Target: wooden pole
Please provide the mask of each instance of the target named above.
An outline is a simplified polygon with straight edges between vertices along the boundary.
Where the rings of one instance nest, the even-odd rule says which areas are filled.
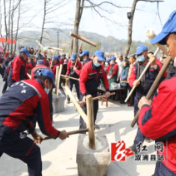
[[[146,64],[145,68],[138,79],[139,83],[140,81],[145,74],[148,69],[153,61],[154,61],[154,59],[150,61],[149,61],[147,65]],[[137,86],[133,86],[133,87],[125,100],[126,103],[134,91],[136,87]],[[155,53],[155,55],[158,53],[159,49],[158,47]]]
[[[169,57],[167,57],[166,61],[162,67],[156,78],[149,91],[147,95],[146,96],[147,99],[151,99],[150,98],[156,89],[163,75],[167,68],[170,63],[171,59],[170,55]],[[139,116],[140,111],[139,109],[131,124],[131,127],[135,127],[134,126],[137,121]]]
[[[67,93],[67,94],[70,98],[75,107],[80,115],[83,119],[85,122],[87,126],[88,123],[87,116],[78,103],[71,91],[68,86],[68,79],[66,79],[66,84],[65,89]]]
[[[63,49],[59,48],[52,47],[48,47],[48,49],[50,49],[58,51],[63,51]]]
[[[55,93],[57,96],[58,83],[57,85],[58,81],[58,76],[59,70],[59,66],[56,66],[56,71],[55,84],[56,84]]]
[[[95,97],[91,100],[95,101],[93,100],[97,100],[106,96],[102,95],[100,96]],[[84,104],[86,103],[82,101],[80,102],[78,103],[80,104]],[[110,96],[113,95],[115,95],[115,91],[114,93],[111,93]]]
[[[61,76],[65,78],[65,80],[67,76],[69,79],[73,79],[79,81],[79,79],[77,78],[72,77],[64,75],[61,74]]]
[[[67,132],[67,133],[69,136],[72,135],[81,133],[90,131],[88,129],[87,127],[86,129],[78,130]],[[54,138],[48,137],[43,137],[43,140],[53,139]]]
[[[60,84],[60,79],[63,66],[61,63],[58,75],[58,76],[57,80],[58,78],[57,82],[58,80],[57,85],[57,93],[56,93],[58,96],[58,91]]]
[[[86,98],[87,114],[88,124],[87,124],[89,131],[89,147],[94,150],[95,150],[95,142],[94,127],[94,119],[93,104],[93,100],[91,95],[87,95]]]
[[[40,47],[41,49],[42,47],[43,51],[45,51],[45,47],[44,49],[43,45],[40,44],[39,41],[36,40],[36,44],[37,42]]]
[[[31,76],[28,72],[27,74],[29,78],[30,80],[31,78]]]
[[[74,37],[83,41],[95,47],[96,47],[96,44],[93,42],[83,37],[73,33],[70,33],[70,36]]]

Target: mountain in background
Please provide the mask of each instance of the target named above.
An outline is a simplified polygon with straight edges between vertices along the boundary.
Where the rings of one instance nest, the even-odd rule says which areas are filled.
[[[81,31],[78,34],[96,43],[98,42],[100,46],[98,47],[101,47],[97,49],[102,49],[104,52],[109,53],[116,53],[120,52],[123,53],[127,42],[126,40],[120,40],[115,38],[111,36],[105,37],[96,33]],[[19,47],[20,45],[30,47],[38,48],[38,44],[34,41],[39,40],[40,35],[40,31],[24,31],[20,33],[19,32],[17,44]],[[64,48],[65,52],[69,52],[70,45],[71,39],[70,33],[71,29],[61,29],[63,30],[59,30],[59,47]],[[42,43],[43,46],[53,46],[57,47],[57,30],[50,29],[45,31],[44,36]],[[144,42],[137,41],[133,41],[132,45],[131,46],[130,54],[134,53],[137,46],[141,44],[146,44],[148,47],[150,51],[154,51],[156,47],[150,44],[148,41]],[[96,51],[96,48],[92,47],[84,42],[83,49],[89,49],[89,50],[92,55],[95,49]]]

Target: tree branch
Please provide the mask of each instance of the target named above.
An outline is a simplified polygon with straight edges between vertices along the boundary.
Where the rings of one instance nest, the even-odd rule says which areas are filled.
[[[101,6],[103,4],[109,4],[118,8],[132,8],[130,7],[126,7],[118,6],[115,4],[111,2],[107,1],[102,2],[98,4],[96,4],[90,1],[91,0],[85,0],[91,4],[93,5],[91,6],[84,6],[84,8],[89,8]]]

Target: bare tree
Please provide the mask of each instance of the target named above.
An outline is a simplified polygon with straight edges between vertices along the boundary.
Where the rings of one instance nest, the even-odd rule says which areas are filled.
[[[165,2],[162,0],[134,0],[133,3],[131,10],[130,14],[129,12],[129,17],[127,18],[129,18],[128,33],[128,38],[127,45],[125,49],[125,54],[124,52],[125,57],[127,57],[130,50],[131,45],[132,41],[132,31],[133,23],[134,15],[136,8],[137,2],[141,1],[150,2]]]
[[[13,24],[14,10],[15,12],[14,5],[14,0],[11,1],[13,1],[12,4],[11,17],[11,52],[13,52]]]
[[[11,23],[10,25],[11,13],[11,0],[9,0],[9,10],[8,14],[9,12],[8,17],[9,15],[8,20],[8,38],[10,38],[10,30],[11,32],[10,27]],[[9,43],[8,45],[8,51],[9,49]]]
[[[17,28],[15,38],[15,42],[16,40],[14,48],[14,54],[16,51],[16,46],[18,34],[19,28],[20,15],[21,1],[22,0],[19,0],[18,14],[17,24]]]
[[[48,0],[44,0],[44,11],[43,20],[41,34],[39,43],[40,42],[42,44],[43,35],[44,31],[44,28],[46,16],[46,6],[49,1],[50,0],[46,1]],[[39,48],[40,48],[40,47],[39,46]]]
[[[78,35],[79,31],[79,27],[83,11],[84,4],[84,0],[76,0],[76,12],[75,16],[74,29],[74,33]],[[78,53],[78,39],[74,38],[72,38],[71,45],[71,54],[74,53]]]
[[[128,38],[127,45],[125,49],[125,54],[124,52],[125,57],[127,57],[130,50],[130,48],[132,41],[132,32],[133,22],[134,14],[136,7],[136,3],[137,5],[138,0],[134,0],[133,3],[131,10],[131,13],[128,14],[131,15],[127,18],[129,18],[128,33]]]

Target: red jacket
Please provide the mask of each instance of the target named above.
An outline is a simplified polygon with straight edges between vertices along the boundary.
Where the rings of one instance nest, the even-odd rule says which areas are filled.
[[[111,66],[113,70],[113,74],[111,75],[116,76],[117,75],[118,69],[118,65],[116,64],[112,64],[108,66],[107,69],[107,74],[111,73],[110,72],[110,71]],[[105,66],[104,65],[104,67],[105,67]]]
[[[40,69],[48,68],[44,65],[38,65],[34,67],[31,71],[31,79],[33,79],[34,81],[36,74],[37,76],[37,71]]]
[[[47,65],[47,63],[46,59],[42,59],[44,63],[44,65]]]
[[[159,87],[159,92],[157,96],[153,98],[153,102],[151,106],[145,105],[142,108],[139,115],[139,119],[138,121],[141,132],[147,137],[154,140],[161,141],[164,143],[164,150],[162,154],[166,158],[164,159],[166,160],[161,162],[172,171],[176,174],[176,76],[168,80],[162,82]],[[158,153],[161,154],[161,152]]]
[[[89,58],[85,61],[83,61],[83,65],[81,66],[83,66],[88,62],[92,60]],[[76,72],[79,76],[81,74],[81,70],[77,69]]]
[[[73,65],[71,60],[70,60],[67,65],[67,71],[66,75],[69,75],[73,77],[79,77],[77,76],[81,73],[79,71],[81,70],[82,66],[81,62],[79,61],[78,60],[76,65],[77,69],[74,73],[73,68],[75,65]]]
[[[93,61],[86,63],[83,67],[81,71],[79,85],[80,83],[80,90],[82,94],[91,94],[97,92],[97,89],[100,84],[100,79],[102,79],[106,90],[109,91],[109,84],[107,78],[107,77],[104,70],[102,66],[98,69],[94,66]]]
[[[162,66],[162,64],[160,60],[158,59],[156,59],[156,64],[158,64],[160,68],[159,71],[161,70]],[[163,76],[164,76],[165,79],[167,76],[167,72],[166,70]]]
[[[21,57],[20,56],[16,56],[12,62],[11,64],[12,72],[11,79],[15,81],[16,82],[17,82],[26,78],[28,78],[27,74],[28,70],[26,61]]]
[[[28,63],[26,64],[28,69],[32,69],[33,67],[32,63]]]
[[[28,79],[30,80],[26,80],[13,84],[8,90],[2,97],[0,100],[0,117],[1,127],[3,126],[7,131],[8,132],[0,135],[4,135],[4,137],[8,134],[14,136],[11,134],[17,133],[17,134],[24,131],[28,129],[31,134],[34,131],[35,127],[34,127],[32,122],[37,121],[38,121],[39,126],[42,133],[53,138],[57,138],[59,134],[59,131],[53,127],[50,118],[50,114],[49,101],[48,96],[45,91],[40,80],[32,80]],[[12,139],[13,141],[13,136]]]
[[[56,72],[56,67],[61,65],[60,61],[58,64],[54,65],[53,64],[53,69],[52,70],[55,76]]]
[[[60,58],[59,61],[62,65],[64,62],[64,60]]]

